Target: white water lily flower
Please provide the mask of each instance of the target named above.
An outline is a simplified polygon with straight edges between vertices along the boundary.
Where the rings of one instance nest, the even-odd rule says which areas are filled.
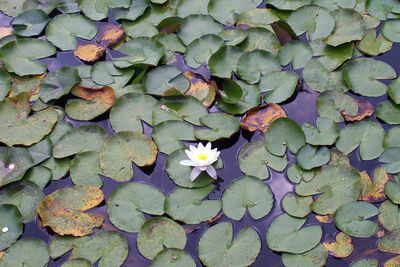
[[[199,175],[202,171],[206,171],[215,181],[217,179],[217,175],[216,171],[212,165],[217,160],[220,153],[217,149],[211,149],[211,144],[209,141],[205,147],[204,147],[202,143],[199,143],[198,147],[190,145],[190,150],[185,150],[189,160],[184,160],[180,161],[180,165],[190,166],[194,167],[191,173],[191,177],[190,178],[192,183]]]

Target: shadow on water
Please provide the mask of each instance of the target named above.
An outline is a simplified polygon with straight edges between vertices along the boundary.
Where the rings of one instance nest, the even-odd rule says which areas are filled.
[[[294,184],[288,181],[284,172],[276,172],[270,169],[270,178],[265,181],[271,188],[275,197],[275,204],[272,211],[264,218],[254,221],[247,212],[242,220],[238,221],[231,220],[223,215],[218,222],[232,222],[234,227],[234,234],[238,233],[244,226],[251,225],[259,232],[262,243],[262,249],[256,261],[252,266],[262,267],[266,266],[273,267],[283,266],[281,259],[281,255],[268,249],[265,242],[266,229],[275,217],[283,212],[280,204],[283,197],[289,192],[294,191]],[[215,182],[216,188],[207,198],[211,199],[219,199],[224,189],[234,180],[244,175],[239,168],[237,161],[237,155],[241,147],[251,141],[263,140],[263,135],[257,132],[253,133],[242,131],[229,139],[212,143],[221,151],[221,155],[224,162],[224,168],[217,171],[219,180]],[[304,122],[315,123],[316,113],[315,101],[318,93],[308,90],[299,90],[295,100],[282,105],[288,116],[300,124]],[[156,163],[153,167],[140,168],[134,165],[134,175],[132,181],[139,181],[151,184],[159,188],[168,194],[176,187],[166,174],[164,167],[166,155],[159,152]],[[378,252],[376,248],[377,237],[367,239],[353,238],[354,251],[348,258],[340,259],[329,256],[326,266],[349,266],[351,262],[361,258],[374,257],[382,263],[395,255]],[[184,226],[188,231],[187,237],[188,241],[185,248],[195,259],[198,266],[202,266],[197,256],[197,246],[202,233],[210,227],[207,222],[192,226]],[[137,234],[121,231],[129,241],[129,255],[123,266],[150,266],[150,261],[141,256],[136,245],[136,238]],[[110,194],[120,183],[102,176],[103,184],[102,190],[104,191],[106,201],[91,211],[105,216],[104,228],[108,230],[117,230],[108,219],[105,205]],[[49,66],[49,71],[53,71],[65,66],[75,66],[83,63],[73,56],[73,52],[58,52],[55,57],[44,60]],[[23,237],[37,237],[49,243],[50,239],[49,230],[41,227],[37,220],[24,225]],[[358,150],[350,154],[350,159],[353,166],[360,170],[366,170],[371,174],[373,170],[378,164],[378,160],[368,161],[361,161]],[[375,58],[390,63],[400,74],[400,65],[398,58],[400,51],[400,44],[394,44],[393,49],[383,55]],[[44,190],[44,194],[48,195],[57,189],[74,186],[69,176],[58,181],[52,181]],[[173,64],[178,66],[184,71],[194,71],[210,79],[210,71],[203,65],[197,69],[191,69],[185,65],[183,56],[177,54],[177,62]],[[86,124],[93,123],[103,127],[110,135],[114,132],[108,120],[98,120],[90,122],[74,121],[66,116],[66,120],[70,122],[76,127]],[[324,235],[334,237],[338,231],[333,223],[328,224],[322,224]],[[50,262],[49,266],[59,266],[68,259],[69,252],[60,258]],[[8,26],[12,20],[6,16],[0,14],[0,26]],[[367,98],[375,107],[381,102],[386,100],[386,96],[373,99]],[[307,225],[320,224],[311,213],[307,220]],[[144,123],[144,134],[151,136],[151,128]],[[294,161],[294,155],[288,155],[289,167]],[[110,55],[118,56],[118,52],[110,51],[106,58],[110,60]],[[116,23],[113,19],[109,17],[109,23]],[[386,130],[391,127],[382,123]],[[344,126],[343,122],[340,126]]]

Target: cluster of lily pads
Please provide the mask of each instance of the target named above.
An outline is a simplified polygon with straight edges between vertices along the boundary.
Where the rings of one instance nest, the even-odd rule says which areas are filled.
[[[247,215],[256,221],[268,215],[276,203],[273,192],[264,180],[269,179],[271,171],[284,172],[296,191],[285,195],[281,204],[284,212],[266,226],[266,247],[281,254],[284,266],[324,266],[329,255],[339,258],[347,257],[353,252],[352,238],[380,237],[376,249],[394,255],[384,266],[400,266],[400,240],[400,126],[390,126],[400,124],[400,78],[389,64],[373,58],[390,50],[395,42],[400,42],[400,1],[391,0],[260,0],[0,0],[0,10],[13,19],[10,26],[0,27],[0,141],[0,251],[0,266],[43,266],[67,253],[70,258],[61,266],[122,266],[135,245],[143,257],[152,261],[151,266],[196,266],[196,256],[204,266],[249,266],[256,261],[262,246],[260,233],[252,225],[233,231],[233,224],[219,219],[241,220]],[[244,176],[234,180],[223,191],[221,199],[208,199],[215,188],[213,177],[204,171],[191,180],[192,167],[180,163],[188,160],[185,150],[188,144],[221,140],[230,143],[240,130],[265,134],[265,140],[246,143],[238,152],[237,161]],[[159,154],[166,155],[164,170],[177,187],[167,194],[153,185],[132,180],[135,165],[142,167],[154,165]],[[300,125],[288,117],[280,105],[294,101],[302,89],[316,95],[316,125],[306,122]],[[197,256],[185,252],[188,230],[182,226],[204,223],[211,224],[198,241]],[[37,238],[21,237],[25,224],[35,220],[52,236],[49,245]],[[354,151],[364,160],[380,160],[371,178],[366,171],[361,172],[351,166],[348,155]],[[324,240],[321,224],[305,225],[307,218],[314,217],[322,224],[333,220],[339,232],[334,240]],[[43,192],[52,181],[65,179],[68,175],[75,186],[56,190],[46,196]],[[106,199],[102,190],[104,178],[121,182]],[[377,258],[359,258],[351,266],[378,266]],[[88,211],[106,201],[107,217]],[[74,67],[58,58],[62,51],[75,59]],[[95,122],[108,119],[112,129],[112,135]],[[387,96],[376,108],[365,98]],[[123,233],[137,233],[136,244],[129,243]],[[212,166],[217,170],[223,168],[223,160],[220,156]],[[47,71],[55,61],[62,66]],[[288,167],[288,156],[296,158]]]

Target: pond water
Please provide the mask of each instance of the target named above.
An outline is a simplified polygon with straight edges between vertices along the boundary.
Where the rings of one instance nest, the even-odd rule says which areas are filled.
[[[265,241],[266,230],[275,217],[283,212],[280,204],[283,197],[289,192],[294,191],[294,186],[286,177],[285,172],[277,172],[270,169],[270,177],[266,182],[271,188],[274,194],[275,203],[273,210],[265,217],[259,220],[253,220],[248,213],[239,221],[234,221],[224,216],[217,222],[232,222],[235,234],[248,224],[259,232],[262,243],[262,249],[256,261],[252,266],[283,266],[280,254],[274,252],[267,248]],[[241,147],[251,141],[263,140],[263,133],[250,133],[242,130],[227,140],[216,142],[212,145],[220,150],[224,165],[223,169],[218,170],[218,180],[214,183],[215,189],[207,198],[214,199],[219,199],[224,189],[235,179],[244,175],[239,168],[237,161],[237,156]],[[315,101],[318,94],[305,86],[291,102],[281,105],[286,112],[288,117],[293,119],[298,123],[309,122],[314,124],[316,116],[316,110]],[[378,259],[381,264],[396,255],[376,251],[377,237],[363,239],[353,237],[354,251],[350,256],[344,259],[339,259],[329,256],[326,266],[349,266],[351,262],[368,256]],[[152,167],[140,168],[134,165],[134,175],[132,181],[139,181],[156,186],[167,194],[171,192],[176,186],[169,178],[164,169],[166,154],[159,153],[156,164]],[[198,266],[203,266],[197,256],[197,245],[202,234],[211,226],[207,222],[197,225],[191,225],[186,228],[188,241],[185,250],[195,258]],[[129,241],[129,255],[123,266],[149,266],[151,262],[139,254],[136,244],[136,238],[137,234],[129,233],[120,230]],[[75,58],[72,52],[58,52],[56,57],[44,60],[48,65],[50,72],[65,66],[74,66],[82,63]],[[49,243],[51,236],[48,229],[40,226],[40,221],[36,220],[26,224],[22,237],[37,237]],[[378,160],[366,161],[360,160],[358,149],[349,155],[351,164],[361,171],[366,170],[370,175],[378,164]],[[396,43],[390,51],[376,58],[388,63],[396,69],[397,73],[400,73],[400,44]],[[69,176],[58,181],[52,181],[44,190],[45,196],[60,188],[74,186]],[[67,117],[66,120],[72,123],[75,127],[86,124],[94,123],[103,127],[110,135],[114,132],[108,120],[98,120],[94,122],[83,122],[75,121]],[[110,194],[120,183],[102,176],[103,184],[102,189],[107,200]],[[106,218],[103,227],[108,230],[113,229],[117,230],[107,218],[106,205],[103,203],[89,212],[101,214]],[[182,57],[178,55],[178,60],[175,64],[179,66],[184,71],[193,71],[206,76],[210,75],[208,70],[203,66],[195,70],[191,69],[184,65]],[[328,236],[334,237],[338,231],[333,222],[329,224],[322,224],[324,235],[323,240]],[[48,266],[59,266],[68,259],[69,252],[56,260],[52,260]],[[367,99],[376,107],[381,102],[385,101],[387,96],[376,98],[357,97]],[[3,14],[0,18],[0,26],[10,25],[11,19]],[[313,215],[308,215],[307,225],[320,224]],[[288,156],[289,166],[296,160],[290,152]],[[145,135],[151,135],[151,127],[145,124]],[[118,54],[108,50],[107,59],[112,55]],[[386,131],[390,126],[381,122]],[[115,23],[111,15],[108,23]],[[342,127],[346,124],[342,123],[338,125]],[[107,114],[101,117],[108,117]],[[377,222],[377,218],[372,219]]]

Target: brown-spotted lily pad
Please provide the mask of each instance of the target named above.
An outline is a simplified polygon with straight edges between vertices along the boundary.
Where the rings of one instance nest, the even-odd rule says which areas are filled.
[[[107,111],[113,105],[115,101],[114,92],[113,88],[106,86],[97,88],[93,88],[85,87],[79,85],[74,87],[71,91],[72,94],[82,99],[68,99],[65,109],[69,117],[76,120],[89,120],[93,119]]]
[[[395,257],[394,257],[384,263],[384,267],[396,267],[400,266],[400,255]]]
[[[95,187],[78,185],[73,187],[60,189],[45,197],[38,207],[38,211],[44,226],[50,226],[54,232],[63,235],[84,236],[93,232],[93,228],[100,227],[103,222],[104,218],[102,215],[87,213],[83,212],[94,207],[101,203],[105,199],[102,191]]]
[[[97,60],[102,57],[106,50],[106,48],[100,45],[96,44],[85,44],[83,45],[79,45],[74,51],[74,55],[80,59],[86,62],[93,62]]]
[[[192,72],[185,72],[184,75],[188,78],[190,82],[190,86],[189,90],[184,94],[189,95],[191,95],[201,101],[203,105],[207,107],[211,105],[215,99],[217,87],[215,83],[215,82],[207,80],[206,78],[199,74]]]
[[[347,115],[347,113],[345,110],[341,112],[346,121],[359,121],[367,117],[371,116],[374,112],[374,108],[370,102],[366,100],[359,100],[357,99],[356,101],[358,106],[358,110],[356,115],[354,116]]]
[[[272,122],[276,119],[282,117],[286,117],[285,111],[278,105],[274,103],[272,103],[262,106],[256,107],[248,111],[243,117],[241,121],[241,127],[246,130],[253,132],[253,131],[260,130],[265,133]]]
[[[339,232],[336,236],[336,241],[332,240],[329,240],[325,242],[323,242],[323,244],[328,251],[328,254],[338,258],[343,258],[347,257],[351,254],[353,250],[353,246],[351,237],[346,234],[342,232]]]
[[[400,254],[400,228],[397,228],[390,232],[386,233],[383,237],[379,239],[378,244],[378,250],[379,250],[383,252],[391,253]]]
[[[332,219],[332,215],[315,215],[315,217],[319,222],[327,224],[332,222],[333,218]]]
[[[123,38],[125,32],[123,27],[120,25],[116,25],[108,24],[103,26],[99,27],[98,33],[96,39],[95,37],[95,42],[100,43],[105,47],[110,46],[115,44]]]
[[[378,167],[374,170],[373,178],[373,182],[366,171],[360,172],[361,180],[361,186],[362,190],[359,199],[360,200],[371,202],[381,202],[387,198],[384,189],[386,183],[389,179],[389,176],[384,168]]]

